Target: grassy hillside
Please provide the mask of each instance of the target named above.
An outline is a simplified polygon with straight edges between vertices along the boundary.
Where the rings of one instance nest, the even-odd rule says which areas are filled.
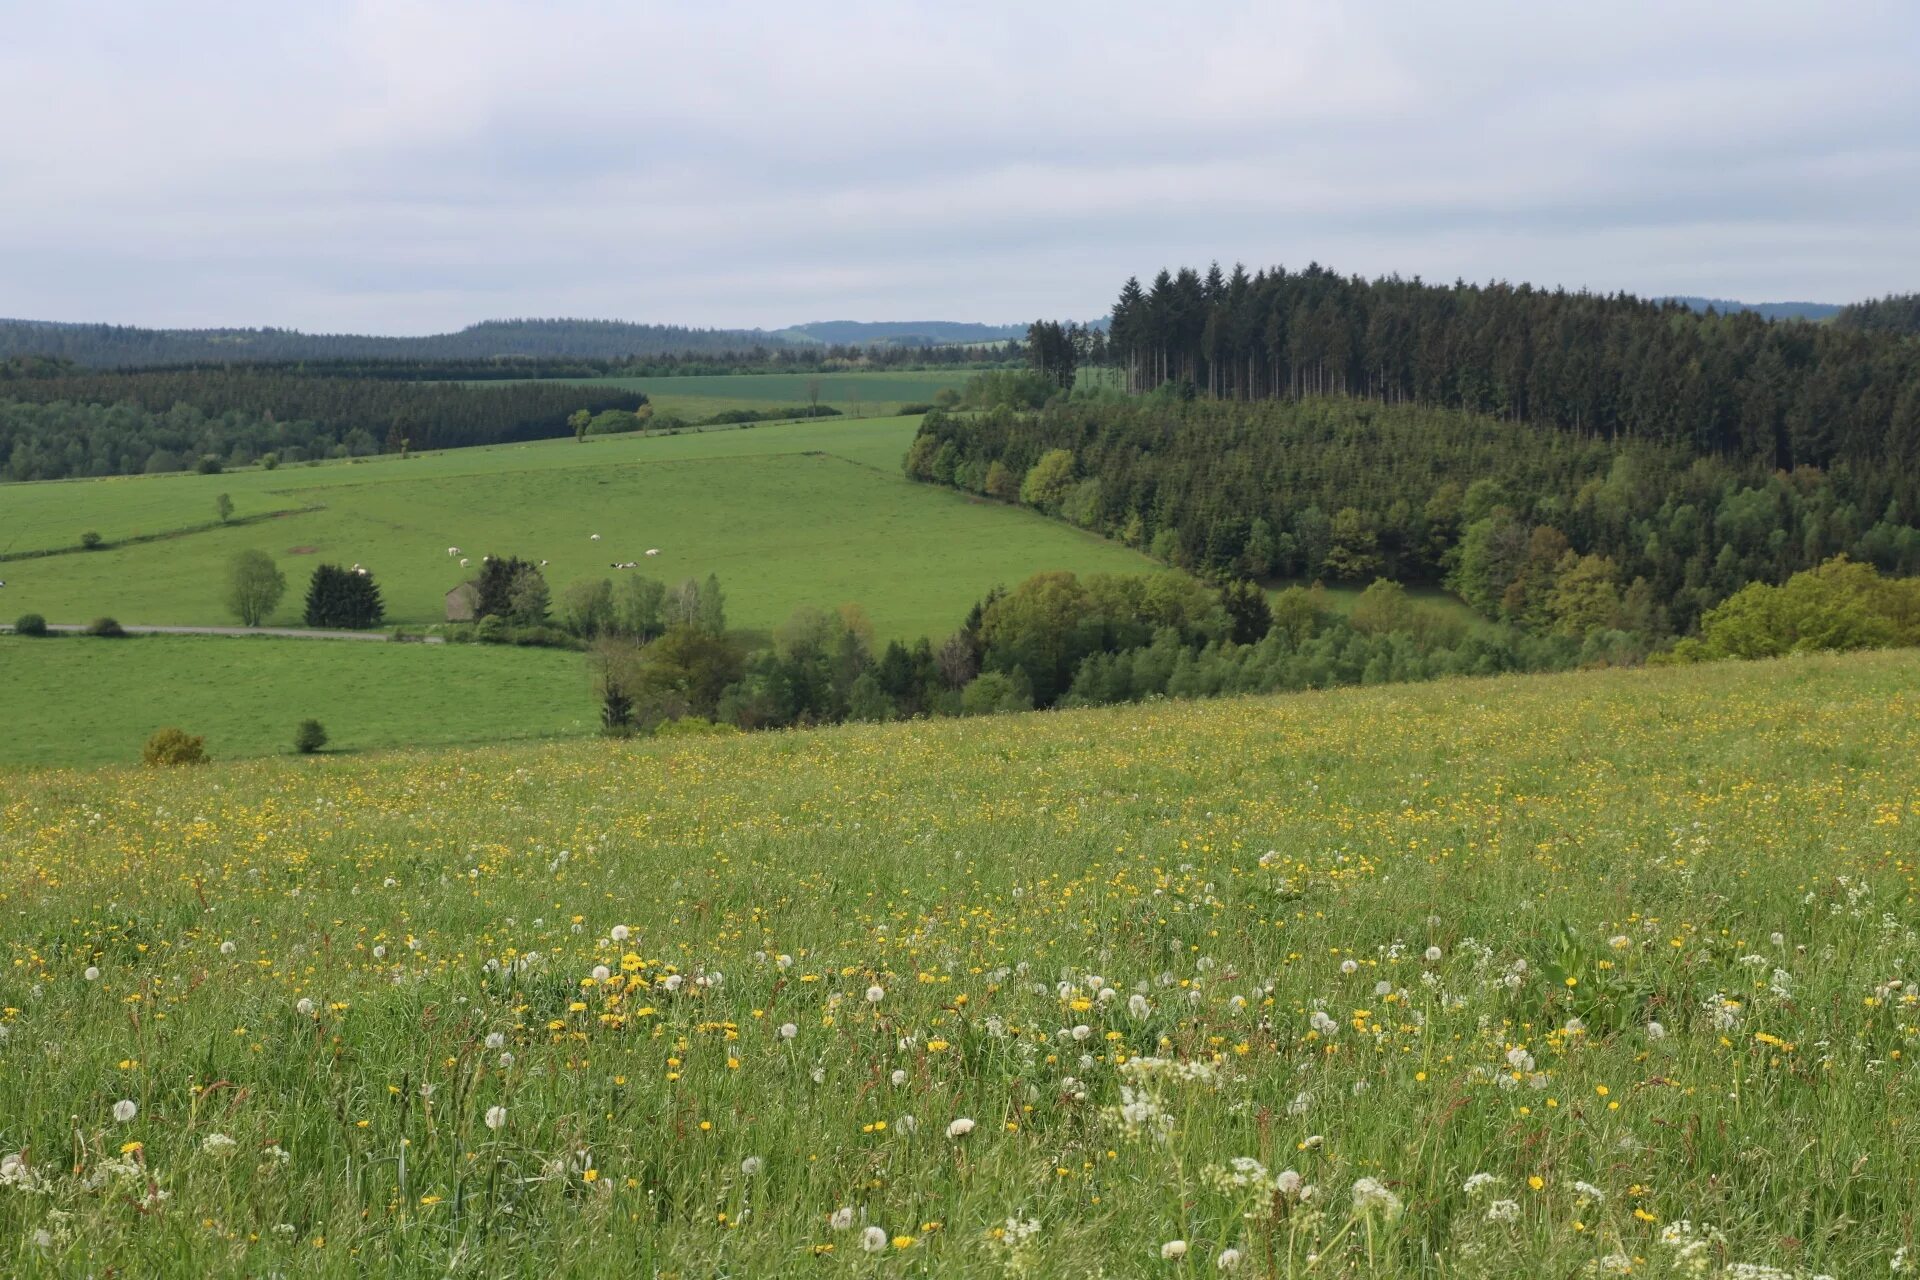
[[[224,1275],[501,1274],[653,1274],[1209,1275],[1230,1248],[1248,1275],[1736,1274],[1883,1275],[1910,1234],[1920,1136],[1915,1071],[1920,656],[1898,652],[1844,658],[1492,681],[670,744],[571,744],[13,778],[0,805],[0,888],[5,908],[0,1099],[12,1187],[0,1197],[0,1269]]]
[[[155,729],[172,725],[205,737],[209,755],[226,760],[288,752],[297,723],[312,716],[326,724],[332,752],[580,735],[597,729],[596,712],[581,655],[564,651],[489,647],[370,644],[253,638],[150,636],[118,640],[66,637],[36,641],[0,635],[0,679],[5,681],[9,729],[0,739],[0,766],[82,766],[138,762],[141,744]]]
[[[609,562],[635,560],[668,582],[717,572],[727,590],[733,626],[769,629],[800,603],[863,602],[882,638],[946,634],[985,589],[1045,569],[1152,570],[1145,558],[1030,513],[906,482],[899,469],[914,419],[826,420],[662,437],[604,437],[580,445],[571,440],[225,475],[140,477],[9,486],[0,492],[0,554],[76,546],[82,531],[94,529],[110,542],[173,530],[197,530],[175,538],[0,563],[0,614],[37,611],[58,622],[111,614],[125,623],[206,624],[231,621],[222,603],[224,567],[235,550],[257,547],[273,555],[293,585],[273,622],[297,625],[305,581],[316,562],[365,563],[379,578],[391,622],[426,623],[443,618],[443,594],[467,575],[446,550],[458,545],[475,564],[484,553],[551,560],[546,573],[556,593],[576,577],[609,575]],[[209,529],[220,492],[233,498],[237,524]]]

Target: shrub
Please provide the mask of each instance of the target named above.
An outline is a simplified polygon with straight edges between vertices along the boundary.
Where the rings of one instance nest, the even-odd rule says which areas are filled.
[[[127,635],[123,627],[110,615],[96,618],[88,624],[84,631],[86,635],[105,638],[121,638]]]
[[[98,531],[88,530],[81,535],[80,541],[83,548],[90,550],[98,549],[103,544],[103,537]]]
[[[207,763],[203,736],[189,735],[176,727],[166,727],[155,732],[146,742],[142,751],[142,763],[153,768]]]
[[[197,472],[202,475],[219,474],[223,472],[223,464],[219,457],[210,454],[201,456],[197,464]]]
[[[328,736],[324,727],[318,720],[309,718],[301,722],[297,728],[294,740],[294,749],[300,754],[312,754],[319,751],[328,742]]]
[[[277,469],[280,463],[280,458],[278,454],[273,452],[267,452],[260,457],[259,464],[263,470],[271,471]]]
[[[43,637],[49,634],[47,623],[43,616],[37,613],[25,613],[18,618],[14,626],[14,634],[22,636]]]

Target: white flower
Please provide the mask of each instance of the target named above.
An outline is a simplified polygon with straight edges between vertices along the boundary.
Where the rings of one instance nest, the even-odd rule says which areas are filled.
[[[237,948],[236,944],[229,940],[221,942],[219,950],[222,955],[230,956],[236,953]]]
[[[782,1024],[778,1029],[778,1036],[784,1040],[790,1040],[797,1037],[799,1029],[795,1023],[789,1022]]]
[[[488,1034],[485,1039],[484,1046],[488,1051],[497,1051],[505,1046],[505,1036],[503,1032],[496,1031]]]
[[[1144,1019],[1149,1016],[1151,1009],[1150,1003],[1144,995],[1136,993],[1130,996],[1128,1002],[1128,1009],[1130,1016],[1136,1019]]]
[[[515,1059],[514,1054],[510,1051],[504,1051],[499,1054],[498,1063],[499,1067],[503,1070],[509,1069],[513,1066]]]
[[[1474,1198],[1498,1184],[1500,1180],[1498,1176],[1487,1172],[1476,1172],[1468,1177],[1463,1185],[1463,1190],[1468,1197]]]
[[[901,1116],[895,1121],[895,1128],[900,1132],[911,1135],[917,1131],[917,1120],[913,1114],[909,1113]]]
[[[90,966],[85,969],[83,975],[84,979],[89,982],[93,982],[99,979],[101,972],[97,966]]]
[[[1351,1188],[1355,1211],[1368,1215],[1378,1210],[1386,1221],[1392,1222],[1398,1218],[1403,1207],[1399,1197],[1377,1180],[1370,1177],[1358,1179]]]
[[[377,944],[372,951],[373,957],[377,960],[384,960],[387,954],[387,947],[383,944]]]
[[[311,999],[303,997],[296,1004],[296,1012],[302,1016],[311,1016],[315,1011],[315,1006]]]
[[[1345,975],[1350,975],[1358,971],[1359,966],[1357,961],[1350,959],[1341,961],[1340,972]]]
[[[1595,1185],[1582,1181],[1576,1180],[1573,1184],[1573,1188],[1577,1195],[1598,1203],[1605,1201],[1605,1194]]]
[[[886,1232],[878,1226],[869,1226],[862,1232],[861,1245],[864,1251],[871,1253],[881,1253],[888,1247],[888,1238]]]
[[[1429,963],[1441,961],[1443,954],[1442,949],[1437,946],[1429,946],[1424,953],[1424,959]]]
[[[614,925],[610,932],[611,939],[616,942],[626,942],[631,935],[631,929],[624,924]]]
[[[838,1231],[847,1230],[854,1224],[855,1210],[849,1206],[842,1206],[833,1211],[829,1217],[829,1225],[831,1229]]]
[[[203,1153],[211,1155],[220,1154],[237,1146],[237,1141],[224,1133],[216,1132],[210,1134],[202,1141],[201,1148]]]
[[[740,1164],[741,1173],[745,1176],[750,1177],[756,1176],[764,1170],[764,1159],[758,1156],[750,1156],[743,1159]]]
[[[1230,1272],[1238,1269],[1243,1259],[1240,1251],[1235,1248],[1228,1248],[1221,1251],[1217,1257],[1215,1264],[1217,1269],[1222,1272]]]
[[[971,1118],[961,1117],[952,1121],[947,1128],[947,1134],[949,1138],[957,1139],[972,1133],[976,1123]]]
[[[499,1104],[491,1107],[486,1111],[484,1121],[487,1129],[497,1131],[505,1126],[507,1119],[507,1109]]]
[[[662,981],[662,985],[668,992],[677,992],[684,983],[684,976],[676,973],[670,975]]]
[[[891,1072],[890,1077],[891,1084],[895,1087],[901,1087],[905,1085],[908,1079],[908,1073],[903,1069],[896,1068]]]
[[[122,1099],[114,1104],[112,1111],[113,1116],[116,1121],[122,1123],[131,1122],[136,1116],[138,1112],[138,1105],[130,1099]]]
[[[1176,1239],[1163,1243],[1160,1250],[1160,1255],[1163,1260],[1176,1260],[1184,1258],[1188,1250],[1187,1241]]]
[[[872,1004],[877,1004],[885,998],[885,989],[876,984],[868,987],[865,993],[865,999]]]
[[[1496,1200],[1489,1205],[1485,1219],[1490,1222],[1511,1222],[1518,1221],[1520,1214],[1520,1206],[1516,1200]]]
[[[604,965],[596,965],[591,972],[592,979],[597,983],[605,983],[611,975],[610,969]]]
[[[1648,1039],[1656,1041],[1664,1038],[1667,1031],[1659,1021],[1650,1021],[1646,1024],[1645,1032]]]

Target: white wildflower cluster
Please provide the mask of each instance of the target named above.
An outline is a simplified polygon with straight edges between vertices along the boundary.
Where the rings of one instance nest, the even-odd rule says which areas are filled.
[[[1016,1216],[1009,1216],[1001,1227],[988,1232],[989,1248],[996,1253],[1008,1273],[1016,1275],[1027,1274],[1035,1265],[1035,1243],[1041,1232],[1041,1224],[1037,1218],[1022,1219]]]
[[[1704,1224],[1698,1227],[1689,1219],[1676,1219],[1663,1227],[1658,1238],[1660,1244],[1669,1250],[1674,1271],[1679,1275],[1706,1276],[1712,1266],[1712,1251],[1718,1245],[1724,1243],[1724,1237],[1716,1230]]]
[[[1366,1217],[1377,1215],[1384,1221],[1389,1223],[1397,1220],[1403,1211],[1403,1204],[1399,1197],[1382,1183],[1372,1177],[1363,1177],[1354,1183],[1351,1190],[1355,1212]]]
[[[1225,1164],[1208,1165],[1201,1173],[1201,1183],[1222,1194],[1249,1192],[1265,1195],[1277,1192],[1287,1199],[1310,1199],[1312,1190],[1295,1170],[1286,1169],[1275,1175],[1256,1158],[1242,1156],[1234,1158]]]
[[[202,1141],[201,1148],[203,1154],[214,1156],[226,1155],[238,1146],[237,1141],[230,1136],[220,1132],[209,1133]]]
[[[48,1194],[52,1189],[51,1182],[26,1162],[21,1153],[11,1153],[0,1158],[0,1186],[28,1194]]]
[[[1173,1117],[1165,1111],[1150,1091],[1123,1084],[1120,1088],[1121,1100],[1119,1105],[1102,1109],[1101,1116],[1106,1122],[1120,1126],[1129,1140],[1146,1137],[1165,1141],[1173,1127]]]
[[[1195,1060],[1172,1059],[1145,1056],[1130,1059],[1119,1067],[1119,1073],[1123,1078],[1137,1082],[1161,1080],[1177,1083],[1198,1084],[1217,1088],[1221,1082],[1219,1069],[1214,1063]]]

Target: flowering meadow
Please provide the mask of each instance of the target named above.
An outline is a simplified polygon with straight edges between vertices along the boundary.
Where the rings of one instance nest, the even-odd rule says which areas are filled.
[[[1864,1277],[1920,1270],[1920,902],[1920,656],[1887,654],[1363,689],[1287,697],[637,744],[583,743],[161,769],[0,774],[0,1274],[160,1276],[1587,1276]]]

